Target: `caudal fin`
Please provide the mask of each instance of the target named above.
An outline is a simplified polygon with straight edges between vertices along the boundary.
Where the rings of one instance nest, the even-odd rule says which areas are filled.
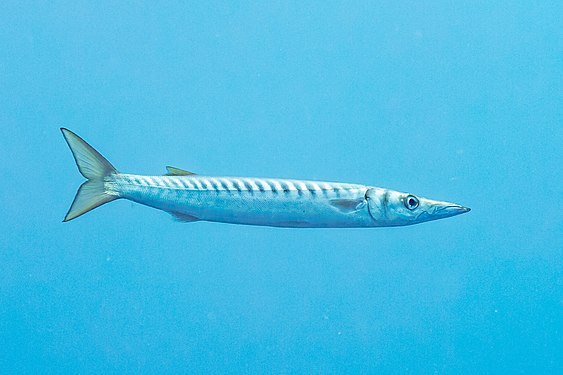
[[[118,173],[111,163],[80,137],[71,131],[65,128],[61,128],[64,137],[71,150],[77,166],[80,172],[88,180],[82,184],[78,190],[71,206],[63,221],[66,222],[82,215],[93,209],[118,198],[115,192],[107,191],[105,187],[105,183],[112,174]]]

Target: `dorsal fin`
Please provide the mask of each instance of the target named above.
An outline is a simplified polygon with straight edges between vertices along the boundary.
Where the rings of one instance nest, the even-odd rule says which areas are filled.
[[[196,173],[191,172],[178,168],[170,166],[166,166],[167,172],[169,172],[165,175],[170,176],[184,176],[193,175]]]

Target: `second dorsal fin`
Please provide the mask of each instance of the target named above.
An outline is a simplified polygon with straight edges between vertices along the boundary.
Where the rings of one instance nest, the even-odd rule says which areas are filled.
[[[166,166],[167,172],[166,176],[184,176],[193,175],[196,173],[191,172],[178,168],[170,166]]]

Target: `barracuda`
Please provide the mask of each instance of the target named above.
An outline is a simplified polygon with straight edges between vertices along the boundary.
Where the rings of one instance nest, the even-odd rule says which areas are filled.
[[[162,176],[146,176],[120,173],[103,156],[76,134],[65,128],[61,128],[64,137],[71,150],[80,173],[87,179],[80,187],[70,208],[63,221],[69,221],[82,215],[93,209],[111,201],[122,198],[165,211],[173,215],[179,221],[190,222],[198,220],[229,223],[281,227],[314,228],[377,227],[404,226],[454,216],[471,210],[458,204],[432,200],[401,192],[357,184],[266,178],[200,176],[178,168],[167,167],[168,173]]]

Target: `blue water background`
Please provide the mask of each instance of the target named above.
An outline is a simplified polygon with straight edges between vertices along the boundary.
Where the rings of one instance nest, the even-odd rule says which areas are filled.
[[[3,373],[511,373],[554,373],[562,371],[563,295],[563,90],[563,3],[544,1],[487,2],[240,2],[7,2],[0,3],[0,208],[0,367]],[[207,223],[177,224],[165,213],[125,201],[111,203],[67,224],[61,222],[82,179],[58,130],[62,126],[73,129],[100,150],[120,171],[161,175],[168,164],[205,174],[285,177],[364,183],[460,203],[474,209],[467,215],[410,227],[375,229],[292,230]]]

